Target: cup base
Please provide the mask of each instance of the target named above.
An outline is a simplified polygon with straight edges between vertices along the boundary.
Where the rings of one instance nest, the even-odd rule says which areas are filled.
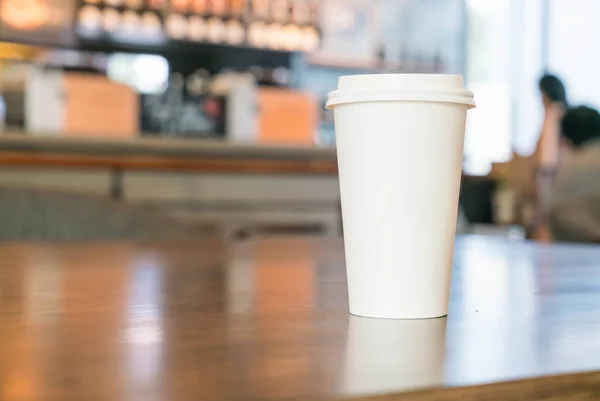
[[[429,316],[430,315],[424,316],[400,316],[396,317],[392,316],[379,316],[375,314],[359,313],[354,312],[350,311],[350,315],[362,318],[376,319],[395,320],[427,320],[443,318],[447,317],[448,313],[437,315],[437,314]]]

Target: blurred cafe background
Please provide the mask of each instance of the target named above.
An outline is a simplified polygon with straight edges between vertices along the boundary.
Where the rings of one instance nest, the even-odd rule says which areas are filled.
[[[559,133],[540,146],[546,120],[538,81],[545,73],[558,76],[566,88],[570,104],[600,105],[600,79],[593,41],[599,32],[600,2],[587,0],[0,0],[0,209],[6,217],[0,230],[0,240],[42,239],[161,238],[188,232],[234,236],[280,234],[342,235],[332,115],[324,109],[325,98],[341,75],[364,73],[455,73],[464,75],[467,86],[476,93],[477,109],[470,113],[465,144],[459,232],[552,240],[544,223],[544,194],[551,192],[555,163],[543,164],[559,146]]]

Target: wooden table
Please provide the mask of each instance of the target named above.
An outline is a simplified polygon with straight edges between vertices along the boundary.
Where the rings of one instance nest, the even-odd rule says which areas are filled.
[[[464,237],[457,242],[450,311],[448,319],[405,321],[363,319],[348,316],[342,244],[338,240],[308,239],[269,239],[229,244],[212,241],[157,246],[124,244],[68,245],[1,245],[0,255],[0,399],[5,400],[306,400],[327,399],[436,400],[514,400],[518,399],[591,400],[600,396],[600,374],[592,373],[480,386],[486,383],[600,369],[600,248],[588,246],[545,246],[481,237]],[[407,393],[424,388],[433,390]]]

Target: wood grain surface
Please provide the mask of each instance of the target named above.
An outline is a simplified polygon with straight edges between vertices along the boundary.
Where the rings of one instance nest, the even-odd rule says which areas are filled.
[[[546,376],[600,370],[600,248],[591,246],[539,245],[480,237],[465,237],[457,240],[449,316],[443,319],[404,321],[366,319],[348,316],[342,243],[334,239],[266,239],[232,244],[213,241],[151,245],[116,243],[81,245],[0,245],[0,400],[267,400],[592,400],[600,395],[600,376],[596,373],[551,377]]]

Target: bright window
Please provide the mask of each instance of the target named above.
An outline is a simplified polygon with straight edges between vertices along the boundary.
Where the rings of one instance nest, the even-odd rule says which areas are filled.
[[[598,73],[600,62],[600,54],[597,50],[597,43],[600,36],[600,25],[597,21],[600,17],[600,1],[594,0],[554,0],[550,2],[551,7],[550,11],[548,62],[549,69],[561,77],[566,86],[570,102],[574,104],[589,104],[595,107],[600,107],[600,77]]]
[[[469,113],[465,146],[465,156],[464,169],[468,175],[485,175],[489,173],[493,163],[508,162],[512,157],[514,152],[524,155],[531,154],[535,148],[541,124],[541,107],[537,87],[537,81],[542,73],[542,14],[543,0],[467,0],[468,24],[467,65],[466,77],[468,87],[474,91],[477,104],[477,108]]]

